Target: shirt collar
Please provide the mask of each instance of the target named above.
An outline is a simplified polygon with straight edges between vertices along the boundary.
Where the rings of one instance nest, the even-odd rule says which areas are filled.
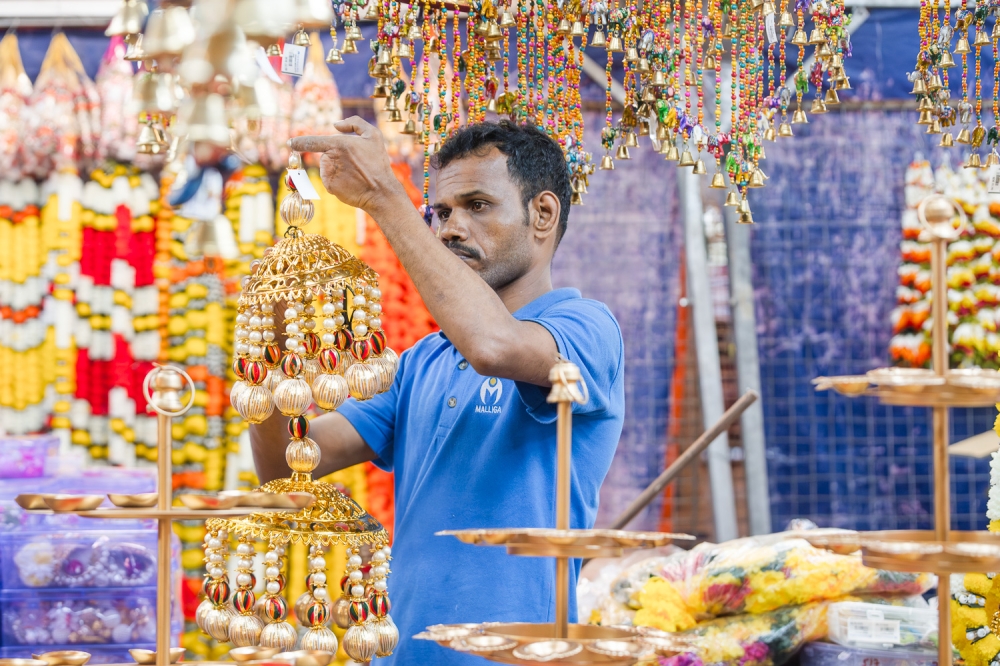
[[[551,306],[557,303],[572,299],[581,298],[581,292],[575,288],[560,288],[547,292],[514,312],[513,315],[517,320],[528,320],[536,318]],[[442,330],[437,333],[446,340],[448,339]]]

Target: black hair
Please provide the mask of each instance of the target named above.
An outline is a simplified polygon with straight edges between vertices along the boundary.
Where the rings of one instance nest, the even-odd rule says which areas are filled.
[[[436,169],[442,169],[455,160],[474,155],[484,155],[492,146],[507,157],[507,168],[512,180],[519,185],[522,193],[522,205],[526,208],[529,202],[540,193],[550,190],[559,200],[561,209],[558,224],[556,243],[560,241],[567,227],[572,192],[569,171],[562,148],[554,139],[533,125],[519,125],[507,119],[496,122],[483,122],[469,125],[461,129],[446,140],[432,158]]]

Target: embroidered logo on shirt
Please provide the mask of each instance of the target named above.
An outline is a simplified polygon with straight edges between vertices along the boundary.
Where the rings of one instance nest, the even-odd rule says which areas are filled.
[[[489,413],[498,414],[502,412],[502,408],[499,404],[503,393],[503,384],[497,377],[491,377],[484,380],[480,389],[480,393],[481,405],[477,405],[475,409],[475,413]]]

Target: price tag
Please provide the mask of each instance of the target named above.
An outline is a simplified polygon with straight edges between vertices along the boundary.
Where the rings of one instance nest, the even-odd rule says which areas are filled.
[[[302,169],[289,169],[288,174],[299,193],[302,198],[308,200],[317,200],[320,198],[306,171]]]
[[[767,16],[765,20],[766,33],[769,44],[774,44],[778,40],[775,22],[775,15],[772,13]]]
[[[849,618],[847,639],[851,641],[886,644],[897,644],[901,642],[899,620],[882,620],[863,618]]]
[[[1000,167],[992,166],[989,173],[987,189],[989,193],[1000,193]]]
[[[704,132],[700,125],[695,125],[692,132],[692,139],[696,144],[701,142],[704,137]]]
[[[305,63],[306,47],[288,43],[286,43],[283,48],[281,70],[283,73],[295,76],[301,76],[304,72]]]

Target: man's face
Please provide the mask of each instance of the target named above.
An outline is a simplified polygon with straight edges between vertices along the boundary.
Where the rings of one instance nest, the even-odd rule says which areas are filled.
[[[434,209],[439,221],[438,235],[442,242],[496,291],[508,285],[526,273],[531,265],[535,247],[520,188],[511,178],[507,168],[507,156],[492,147],[484,156],[474,155],[455,160],[439,171],[437,176]]]

